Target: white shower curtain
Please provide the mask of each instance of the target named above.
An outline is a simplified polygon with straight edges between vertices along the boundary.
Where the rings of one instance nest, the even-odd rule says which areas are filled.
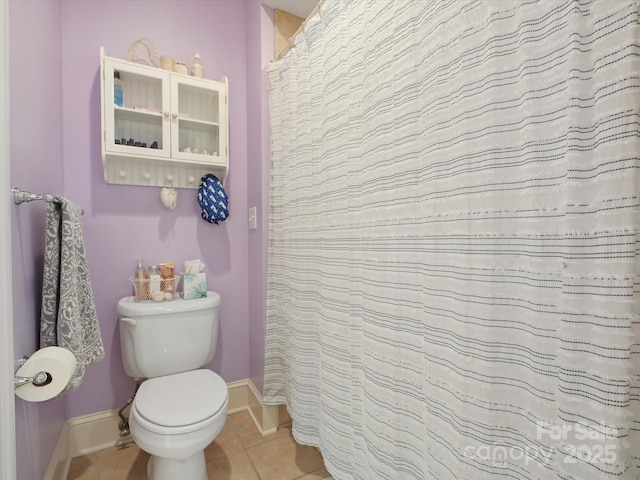
[[[327,0],[294,41],[297,47],[270,68],[272,157],[265,388],[265,403],[287,405],[297,441],[320,447],[328,469],[337,480],[490,479],[636,480],[640,474],[640,349],[638,236],[640,207],[639,157],[640,55],[639,4],[635,1],[525,1]]]

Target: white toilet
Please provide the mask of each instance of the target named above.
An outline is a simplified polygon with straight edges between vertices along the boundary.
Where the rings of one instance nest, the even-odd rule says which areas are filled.
[[[218,310],[220,295],[209,291],[206,298],[187,300],[180,299],[158,303],[135,302],[133,296],[120,299],[117,306],[123,362],[126,373],[133,378],[148,378],[141,385],[132,403],[129,424],[132,438],[140,448],[151,454],[147,469],[147,480],[208,480],[203,449],[212,442],[222,429],[227,416],[228,394],[226,382],[213,371],[200,368],[210,362],[216,351],[218,332]]]

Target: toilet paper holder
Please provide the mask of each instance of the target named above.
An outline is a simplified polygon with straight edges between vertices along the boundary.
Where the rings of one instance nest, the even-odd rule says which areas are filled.
[[[49,373],[42,370],[32,377],[14,376],[14,389],[27,384],[31,383],[36,386],[41,386],[48,385],[52,381],[52,377]]]
[[[14,376],[14,390],[21,386],[32,383],[35,386],[42,386],[47,385],[52,382],[52,377],[50,373],[45,371],[39,371],[34,375],[30,377],[20,376]],[[18,364],[22,366],[28,360],[29,356],[23,356],[19,361],[18,359]]]

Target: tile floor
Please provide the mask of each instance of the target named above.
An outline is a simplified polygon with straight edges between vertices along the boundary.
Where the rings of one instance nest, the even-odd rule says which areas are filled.
[[[274,434],[261,437],[247,411],[229,415],[222,431],[204,452],[210,480],[321,480],[331,475],[324,468],[322,457],[315,448],[298,445],[293,439],[290,427],[282,427]],[[101,451],[72,459],[67,480],[145,480],[148,455],[132,442],[124,446]]]

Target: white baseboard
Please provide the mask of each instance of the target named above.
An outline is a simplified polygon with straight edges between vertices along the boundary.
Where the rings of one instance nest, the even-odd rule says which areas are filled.
[[[72,418],[66,421],[50,463],[44,480],[66,480],[72,458],[132,442],[131,436],[119,437],[119,422],[118,409],[114,409],[84,416]],[[278,406],[262,406],[262,397],[249,378],[248,380],[227,383],[229,392],[228,415],[247,410],[262,436],[274,433],[278,426]]]
[[[267,406],[263,405],[261,395],[251,380],[247,380],[248,396],[248,404],[247,409],[256,426],[263,437],[276,432],[278,428],[278,406]]]
[[[118,410],[114,409],[84,416],[72,418],[66,421],[69,426],[69,432],[70,454],[72,458],[132,442],[132,440],[128,434],[126,437],[120,437],[119,432],[119,427],[120,419],[118,415]]]

